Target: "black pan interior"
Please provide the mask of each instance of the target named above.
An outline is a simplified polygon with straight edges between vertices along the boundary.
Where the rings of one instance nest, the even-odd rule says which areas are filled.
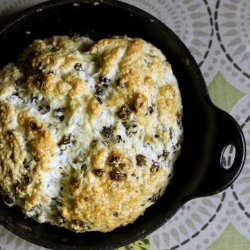
[[[146,235],[163,224],[189,196],[195,194],[199,187],[203,177],[209,167],[208,163],[211,157],[209,151],[213,143],[215,120],[215,115],[212,108],[208,105],[209,101],[203,79],[192,57],[177,37],[167,28],[151,16],[139,10],[117,2],[107,0],[96,4],[92,1],[68,1],[52,1],[46,6],[41,6],[39,11],[29,11],[0,32],[0,68],[10,61],[16,61],[19,55],[27,45],[35,39],[49,37],[55,35],[72,35],[77,34],[88,36],[94,40],[115,35],[126,35],[132,37],[140,37],[152,43],[163,51],[169,61],[178,80],[183,100],[184,112],[184,124],[185,138],[182,148],[182,153],[176,165],[174,177],[163,198],[155,205],[147,210],[144,216],[140,217],[135,223],[106,234],[96,233],[77,234],[45,224],[39,224],[30,219],[26,219],[15,207],[10,209],[1,203],[0,212],[3,224],[18,235],[43,246],[60,249],[64,246],[81,246],[81,248],[113,248],[130,242]]]

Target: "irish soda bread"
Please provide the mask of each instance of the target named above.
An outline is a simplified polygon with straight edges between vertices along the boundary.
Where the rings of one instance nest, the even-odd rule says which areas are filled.
[[[179,89],[170,65],[163,54],[151,44],[141,39],[134,39],[126,37],[115,37],[94,42],[86,37],[55,36],[44,40],[35,40],[23,53],[16,64],[8,64],[0,73],[0,191],[5,203],[10,206],[15,205],[20,206],[24,214],[40,222],[46,222],[78,232],[93,231],[109,232],[115,228],[134,222],[150,206],[160,198],[169,182],[175,160],[179,154],[182,135],[182,107]]]

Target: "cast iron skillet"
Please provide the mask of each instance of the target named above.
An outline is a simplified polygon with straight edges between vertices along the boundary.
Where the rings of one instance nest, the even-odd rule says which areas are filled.
[[[154,17],[132,6],[113,0],[100,0],[96,1],[86,0],[58,0],[44,3],[36,6],[18,15],[0,30],[0,68],[10,61],[16,61],[17,57],[30,42],[37,38],[43,38],[55,35],[72,35],[76,33],[90,37],[95,40],[115,35],[127,35],[133,37],[140,37],[151,42],[163,51],[169,61],[178,80],[183,102],[184,112],[184,117],[183,121],[185,137],[180,158],[176,164],[174,177],[164,196],[142,216],[134,223],[105,234],[95,232],[78,234],[46,224],[40,224],[31,219],[26,219],[17,208],[9,208],[0,202],[0,223],[12,232],[25,239],[41,246],[56,249],[68,248],[72,247],[84,249],[112,249],[129,243],[147,235],[161,226],[186,202],[193,198],[214,194],[228,187],[237,177],[241,171],[245,158],[245,143],[242,131],[234,119],[228,114],[213,105],[208,95],[205,83],[198,66],[189,51],[175,34],[168,28]],[[231,143],[236,149],[236,156],[231,168],[227,170],[221,166],[221,156],[225,147]]]

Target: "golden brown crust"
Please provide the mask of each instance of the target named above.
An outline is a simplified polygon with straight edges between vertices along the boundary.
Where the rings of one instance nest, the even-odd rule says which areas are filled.
[[[133,101],[135,113],[138,115],[145,115],[148,107],[148,103],[147,98],[144,94],[138,93],[134,94],[134,96]]]
[[[19,196],[26,200],[24,206],[27,211],[29,210],[43,199],[43,191],[40,184],[35,181],[41,179],[42,175],[41,171],[47,171],[48,165],[48,159],[50,156],[49,152],[53,152],[53,147],[51,144],[51,138],[46,138],[46,132],[39,129],[35,131],[31,129],[30,124],[36,122],[35,119],[24,118],[25,116],[15,110],[8,103],[0,103],[0,116],[1,122],[0,131],[1,153],[0,158],[2,169],[1,176],[0,174],[1,187],[5,193],[11,196]],[[26,146],[30,144],[29,153],[35,157],[43,159],[41,162],[33,165],[32,169],[28,169],[26,163],[28,153]],[[24,134],[27,134],[26,141],[24,140]],[[38,129],[43,127],[37,123]],[[18,123],[13,125],[13,121]]]
[[[101,113],[102,107],[98,100],[95,97],[91,97],[88,104],[87,111],[90,116],[99,116]]]
[[[176,87],[170,85],[166,85],[159,88],[158,96],[157,97],[157,101],[159,112],[159,119],[165,119],[163,118],[166,114],[167,113],[168,114],[168,118],[172,124],[174,122],[174,118],[176,122],[178,109],[180,102],[176,97],[178,94]]]

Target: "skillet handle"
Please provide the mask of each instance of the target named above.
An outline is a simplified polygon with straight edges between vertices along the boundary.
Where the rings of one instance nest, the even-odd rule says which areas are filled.
[[[204,175],[200,189],[202,193],[197,196],[203,196],[215,194],[225,189],[231,185],[236,179],[240,173],[243,167],[245,161],[246,153],[246,146],[243,132],[237,122],[227,113],[216,107],[216,120],[215,135],[213,143],[214,143],[213,152],[211,152],[211,156],[209,166],[210,166]],[[235,149],[235,157],[232,164],[230,168],[227,169],[222,166],[222,158],[225,148],[229,145],[233,145]]]

